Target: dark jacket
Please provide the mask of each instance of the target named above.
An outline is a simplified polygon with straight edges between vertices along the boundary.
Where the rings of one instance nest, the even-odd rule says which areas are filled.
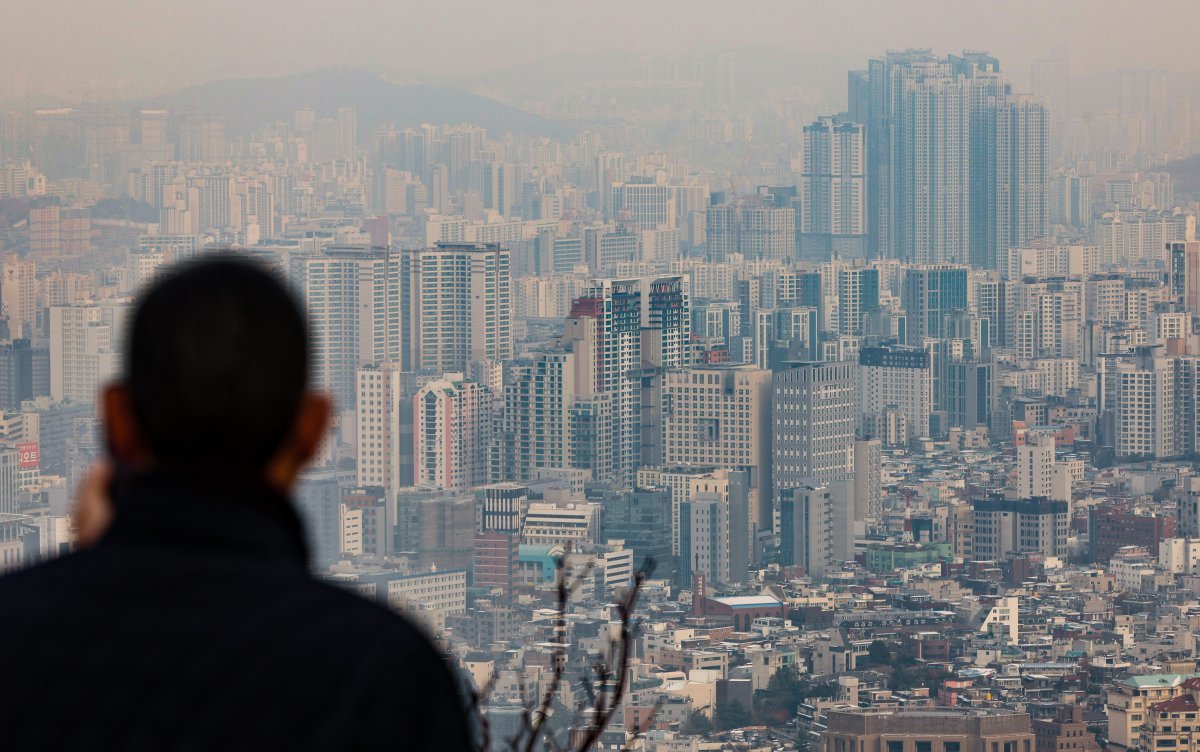
[[[308,573],[301,524],[288,501],[260,488],[205,493],[160,476],[131,483],[110,532],[93,548],[0,579],[0,750],[467,750],[471,744],[462,701],[451,672],[420,632],[389,610],[313,579]]]

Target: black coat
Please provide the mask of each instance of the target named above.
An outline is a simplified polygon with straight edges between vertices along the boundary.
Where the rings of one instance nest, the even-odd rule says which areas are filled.
[[[423,635],[391,611],[313,579],[308,572],[301,525],[288,500],[261,489],[203,493],[161,476],[131,483],[110,532],[93,548],[0,579],[0,750],[458,750],[471,748],[461,695],[451,672]]]

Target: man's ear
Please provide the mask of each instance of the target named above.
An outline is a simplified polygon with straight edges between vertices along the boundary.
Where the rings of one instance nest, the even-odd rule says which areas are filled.
[[[133,467],[141,467],[149,459],[132,409],[132,398],[126,385],[118,382],[109,385],[104,388],[101,395],[102,419],[104,433],[109,455],[119,463]]]
[[[298,476],[315,456],[326,436],[333,410],[331,399],[325,394],[310,391],[305,393],[299,406],[292,430],[275,457],[267,468],[266,480],[281,493],[289,491]]]

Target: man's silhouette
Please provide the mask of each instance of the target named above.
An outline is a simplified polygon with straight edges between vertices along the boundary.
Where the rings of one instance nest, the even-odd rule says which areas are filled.
[[[325,434],[331,405],[309,388],[308,330],[298,305],[271,274],[248,261],[220,256],[182,267],[149,290],[133,317],[123,379],[102,394],[103,421],[113,468],[106,498],[99,499],[94,479],[81,512],[82,551],[0,579],[0,749],[109,750],[377,750],[463,750],[471,746],[462,705],[449,669],[417,630],[391,611],[314,580],[308,573],[302,528],[287,496]]]

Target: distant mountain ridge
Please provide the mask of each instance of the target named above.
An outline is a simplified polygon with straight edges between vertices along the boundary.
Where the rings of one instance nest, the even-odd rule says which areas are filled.
[[[503,103],[456,88],[436,85],[393,83],[368,70],[353,68],[332,68],[275,78],[235,79],[192,86],[139,101],[137,106],[163,108],[181,111],[194,110],[224,116],[229,136],[246,135],[254,128],[280,120],[291,122],[295,110],[311,107],[319,117],[333,117],[339,107],[356,107],[360,136],[364,136],[380,124],[390,122],[399,128],[416,127],[423,123],[480,125],[495,135],[507,133],[561,137],[568,131],[568,127]]]

